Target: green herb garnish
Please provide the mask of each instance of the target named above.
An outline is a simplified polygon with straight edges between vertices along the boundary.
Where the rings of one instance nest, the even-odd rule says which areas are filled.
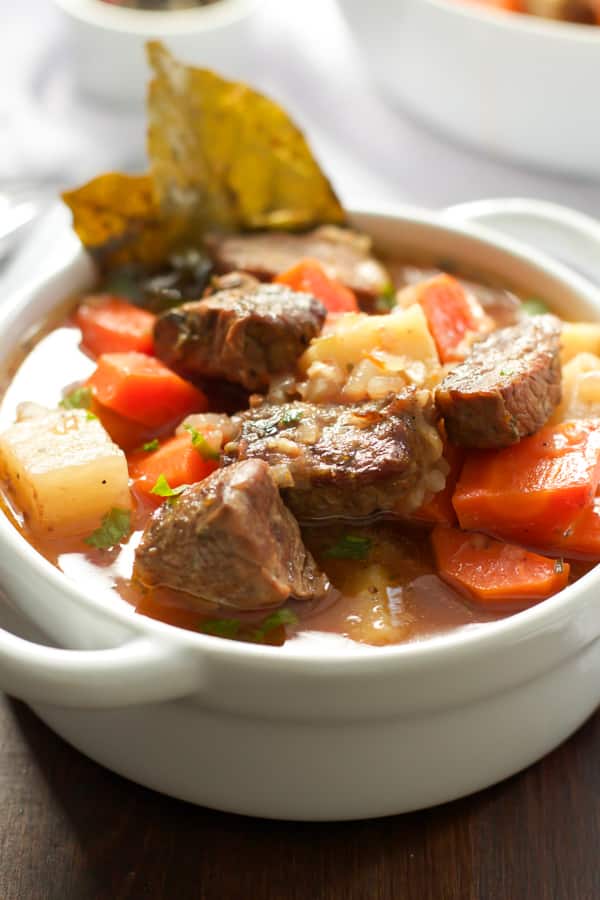
[[[509,376],[513,374],[513,371],[511,370],[500,370],[499,374],[501,375],[499,376]]]
[[[199,453],[204,460],[219,460],[221,454],[213,448],[202,433],[189,424],[184,424],[183,428],[191,434],[192,441],[192,445]]]
[[[388,312],[397,305],[396,292],[395,286],[390,281],[383,289],[375,301],[375,310],[378,312]]]
[[[97,420],[98,416],[92,412],[88,410],[86,412],[86,420],[88,421]]]
[[[287,410],[279,420],[278,424],[282,427],[289,427],[297,424],[301,420],[303,416],[303,412],[300,410]]]
[[[550,311],[546,303],[540,299],[536,298],[527,298],[522,301],[522,308],[525,313],[530,316],[541,315],[551,312]]]
[[[249,634],[249,639],[255,642],[260,643],[264,642],[268,635],[275,629],[283,626],[296,624],[299,620],[293,611],[287,608],[282,608],[267,616],[261,624]]]
[[[115,294],[129,299],[135,301],[139,301],[141,294],[139,273],[135,273],[124,269],[118,269],[110,273],[104,282],[103,288],[108,293]]]
[[[177,497],[191,485],[187,484],[183,484],[173,488],[169,484],[165,475],[161,473],[158,477],[154,485],[151,490],[151,493],[164,498],[173,498]]]
[[[143,444],[141,449],[145,452],[151,452],[159,449],[160,444],[158,439],[156,438]]]
[[[91,387],[82,386],[73,390],[62,399],[59,405],[65,409],[89,409],[91,405],[93,397]]]
[[[244,629],[240,620],[231,618],[206,620],[198,624],[198,630],[203,633],[230,639],[238,638],[256,643],[264,643],[275,629],[289,625],[295,625],[299,620],[293,611],[287,608],[282,608],[269,615],[255,628],[248,630],[248,626]]]
[[[129,534],[131,527],[130,519],[131,517],[130,511],[117,508],[113,508],[104,517],[101,524],[90,536],[85,539],[85,543],[93,547],[100,549],[109,549],[115,546],[120,542],[122,538]]]
[[[325,551],[324,556],[329,558],[359,560],[363,560],[367,558],[371,548],[372,542],[370,538],[351,534],[347,534],[340,537],[339,540]]]
[[[200,623],[197,629],[206,634],[227,638],[235,638],[240,630],[241,624],[238,619],[215,619],[211,620],[206,620]]]

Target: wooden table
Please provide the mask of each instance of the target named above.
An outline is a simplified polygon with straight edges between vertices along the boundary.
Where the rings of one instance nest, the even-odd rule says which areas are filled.
[[[209,811],[166,798],[128,782],[93,763],[56,737],[22,704],[0,696],[0,900],[264,900],[555,900],[600,900],[600,713],[594,717],[565,745],[525,773],[473,797],[432,810],[386,819],[344,824],[301,824],[255,820]]]

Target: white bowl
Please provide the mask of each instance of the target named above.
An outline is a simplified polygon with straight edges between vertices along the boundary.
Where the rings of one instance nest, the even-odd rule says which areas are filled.
[[[353,819],[397,813],[440,803],[483,788],[525,767],[564,740],[591,714],[600,700],[600,571],[596,569],[552,599],[503,621],[417,643],[382,648],[292,640],[282,648],[237,643],[178,629],[136,614],[126,603],[108,601],[62,575],[27,543],[4,517],[0,517],[0,584],[15,607],[63,649],[40,646],[0,630],[0,687],[28,701],[43,720],[85,754],[131,779],[179,798],[227,811],[285,819]],[[545,297],[560,314],[600,318],[600,294],[591,284],[539,254],[479,226],[463,226],[443,217],[405,208],[394,215],[354,214],[356,224],[372,234],[379,249],[410,255],[422,250],[500,279],[509,286]],[[32,269],[26,256],[13,278],[21,282],[0,305],[0,365],[5,368],[18,341],[65,296],[91,287],[94,271],[69,230],[66,212],[58,207],[27,252],[37,254],[38,270]]]
[[[563,23],[490,9],[460,0],[338,0],[375,77],[387,95],[414,114],[461,142],[469,143],[491,154],[509,157],[528,164],[573,175],[600,178],[600,123],[594,96],[600,80],[600,27]]]
[[[66,18],[71,54],[78,84],[85,92],[111,103],[141,105],[145,96],[149,75],[144,46],[147,40],[163,39],[173,53],[191,63],[217,70],[225,76],[236,77],[243,71],[252,51],[252,15],[263,0],[221,0],[203,7],[166,11],[150,11],[124,8],[97,0],[54,0]]]

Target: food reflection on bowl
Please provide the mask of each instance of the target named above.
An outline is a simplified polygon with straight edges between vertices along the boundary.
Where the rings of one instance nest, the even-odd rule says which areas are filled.
[[[586,25],[600,25],[600,4],[595,0],[471,0],[489,8],[509,12],[526,14],[563,22]],[[463,2],[472,2],[469,0],[463,0]]]
[[[209,3],[197,3],[175,8],[148,8],[110,3],[100,0],[55,0],[63,15],[67,29],[70,56],[77,86],[85,94],[111,104],[142,107],[148,78],[144,47],[145,41],[164,38],[172,49],[201,65],[216,69],[231,77],[238,76],[251,63],[254,43],[254,15],[262,0],[213,0]]]
[[[388,0],[373,0],[368,5],[358,0],[339,0],[341,8],[370,69],[388,99],[461,144],[470,144],[486,153],[567,175],[600,179],[600,133],[588,101],[590,86],[600,79],[600,30],[529,15],[516,15],[484,4],[449,0],[403,0],[399,5]]]

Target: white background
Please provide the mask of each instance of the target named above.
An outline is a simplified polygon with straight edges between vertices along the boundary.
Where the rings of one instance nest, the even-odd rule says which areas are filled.
[[[404,201],[432,207],[491,196],[529,196],[552,200],[600,216],[600,185],[528,171],[497,160],[486,159],[435,134],[397,109],[385,105],[373,85],[333,0],[267,0],[259,14],[254,61],[244,78],[282,102],[306,131],[316,151],[347,205],[368,207]],[[139,113],[107,107],[80,96],[73,78],[60,14],[50,0],[0,0],[0,186],[15,179],[42,180],[52,187],[73,185],[107,168],[141,169],[144,165],[143,120]]]

